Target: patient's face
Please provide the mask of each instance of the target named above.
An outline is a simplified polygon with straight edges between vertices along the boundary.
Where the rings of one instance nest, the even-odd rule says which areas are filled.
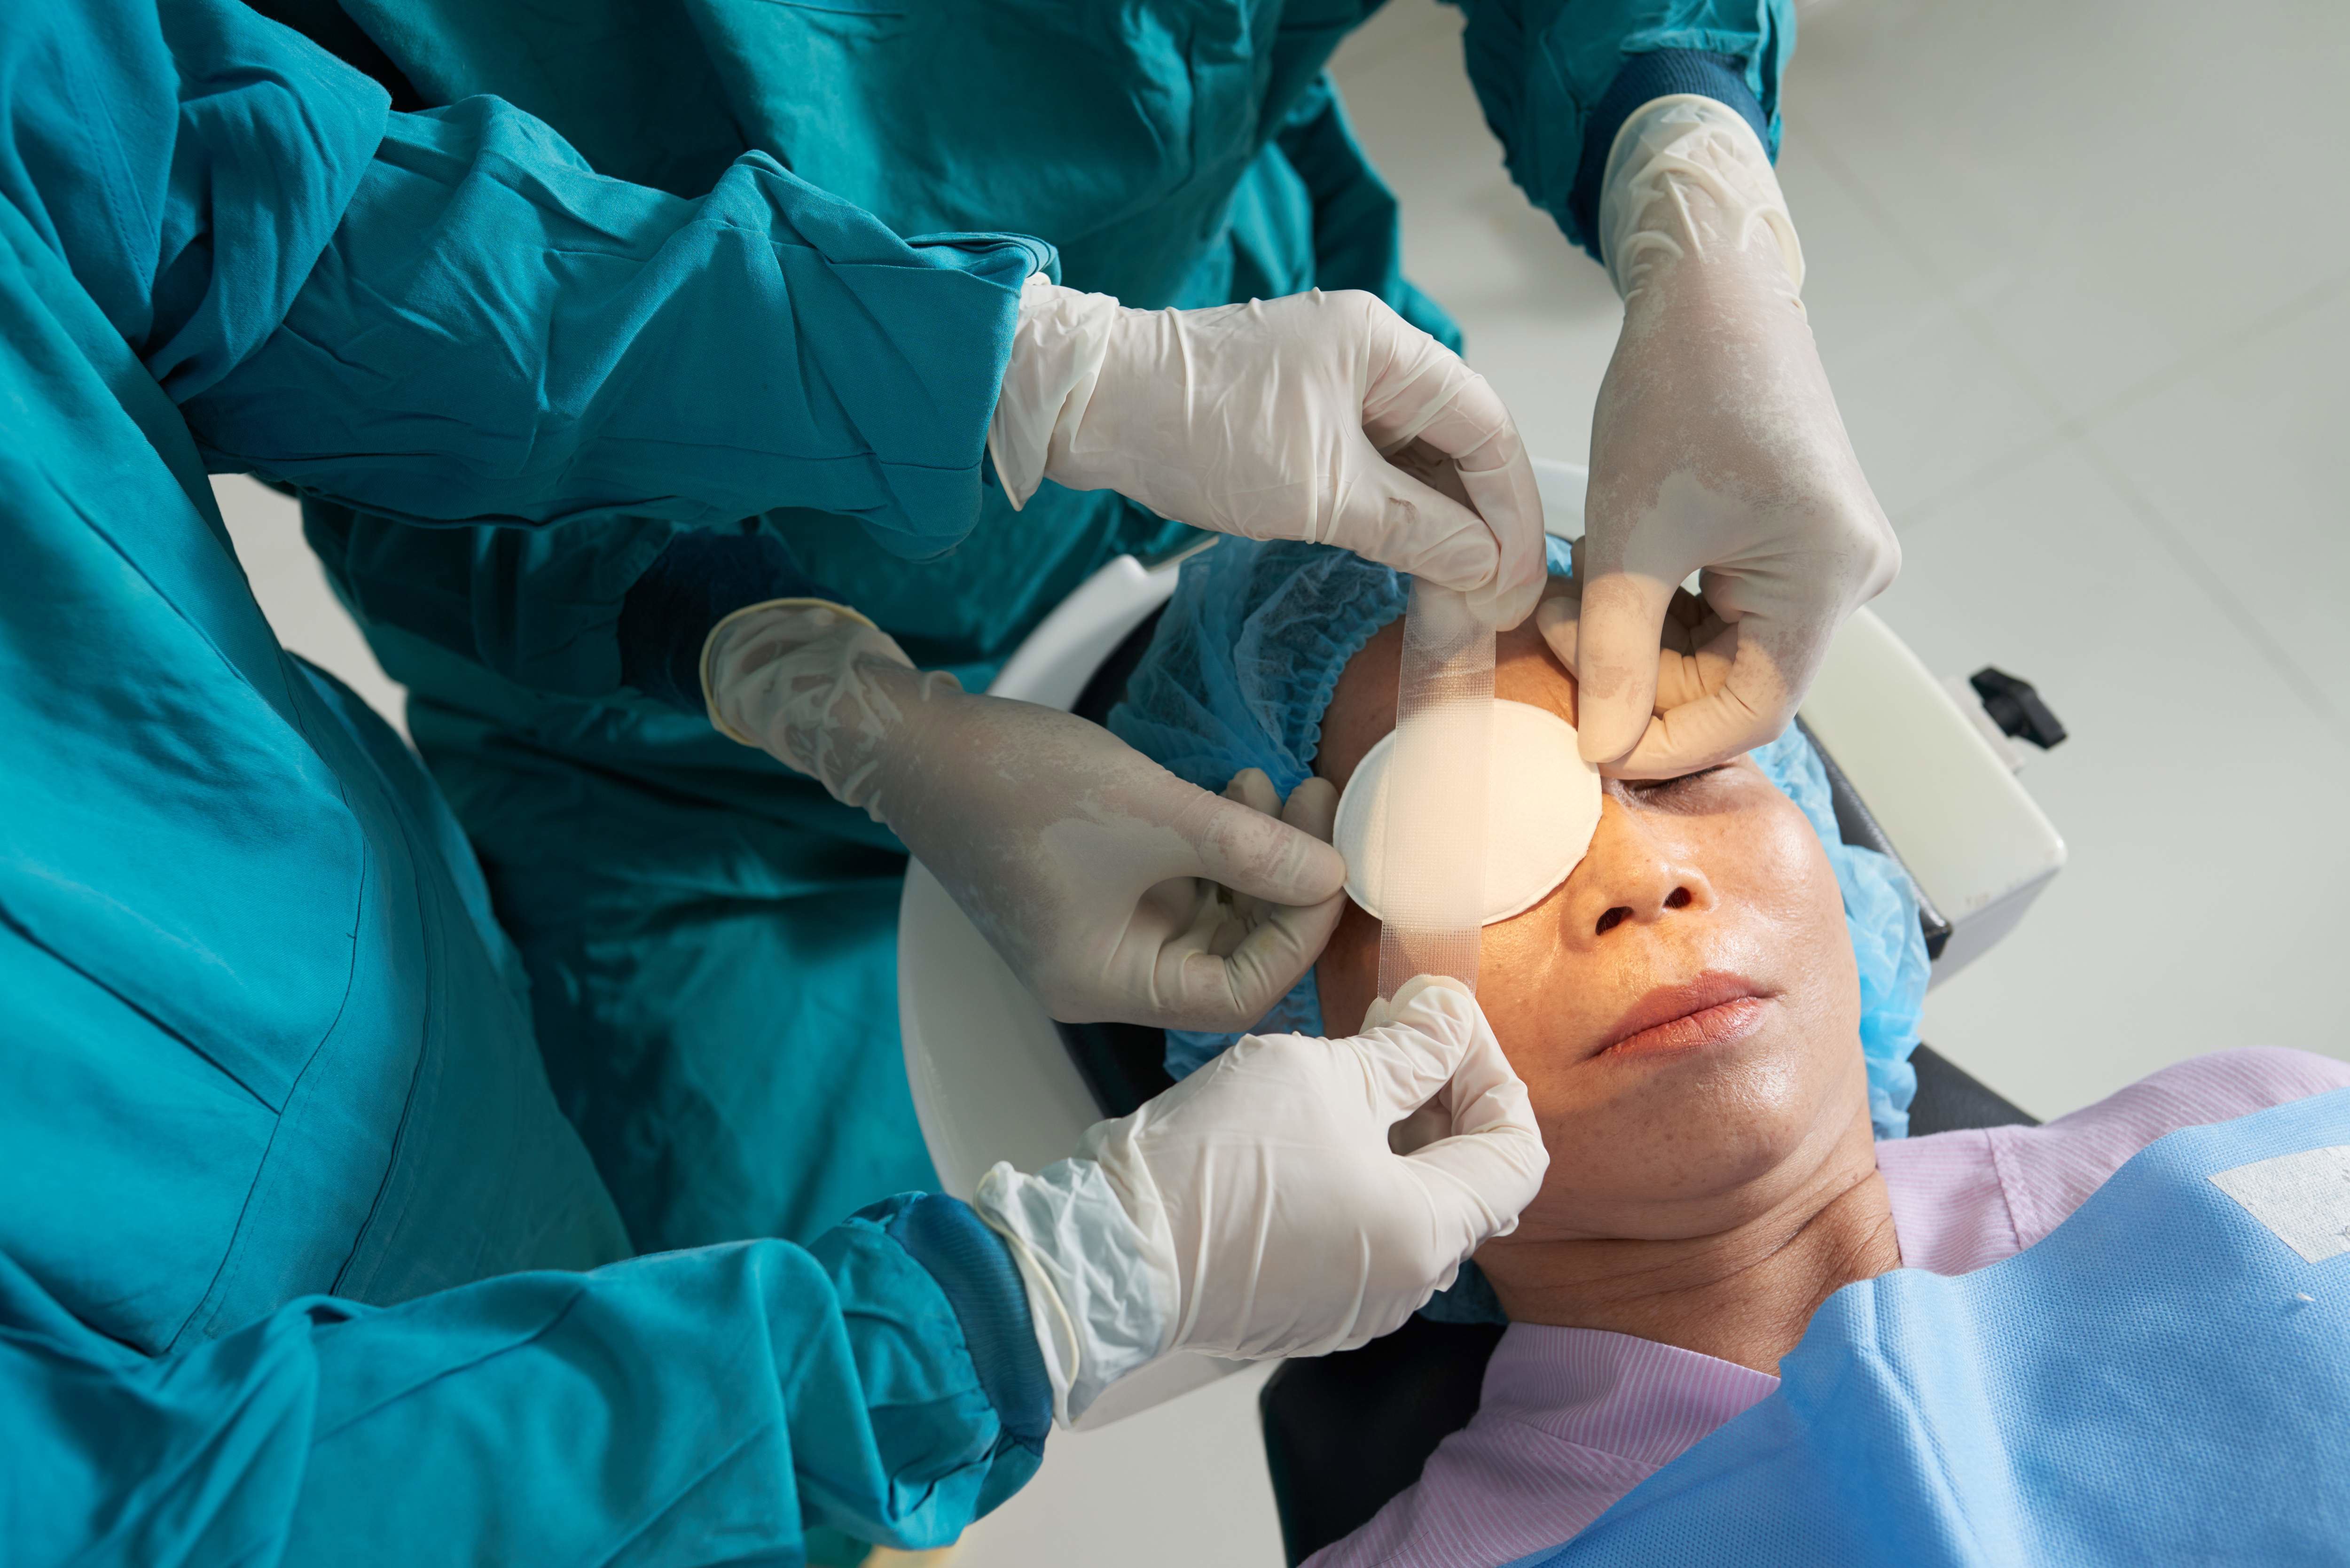
[[[1866,1077],[1857,1035],[1858,985],[1835,875],[1809,823],[1750,760],[1666,782],[1606,781],[1602,816],[1586,857],[1543,902],[1483,931],[1478,995],[1506,1054],[1527,1085],[1552,1158],[1544,1190],[1521,1220],[1520,1239],[1700,1235],[1800,1180],[1866,1119]],[[1393,727],[1401,624],[1389,626],[1347,667],[1326,716],[1318,771],[1343,788],[1359,760]],[[1316,968],[1326,1025],[1335,1035],[1354,1032],[1376,992],[1378,922],[1352,905]],[[1575,685],[1530,623],[1499,639],[1495,694],[1575,719]]]

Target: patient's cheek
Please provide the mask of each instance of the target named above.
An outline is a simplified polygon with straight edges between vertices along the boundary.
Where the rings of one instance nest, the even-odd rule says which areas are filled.
[[[1792,942],[1846,944],[1841,890],[1818,836],[1797,806],[1784,801],[1767,813],[1748,814],[1761,820],[1748,822],[1738,835],[1738,849],[1722,860],[1737,866],[1738,894],[1767,915]]]
[[[1818,836],[1798,809],[1784,800],[1766,815],[1758,813],[1737,859],[1736,882],[1723,890],[1752,909],[1757,935],[1768,942],[1775,970],[1789,983],[1782,1000],[1803,1022],[1798,1034],[1832,1051],[1845,1050],[1858,1026],[1859,1007],[1857,970],[1839,885]]]
[[[1564,894],[1562,889],[1522,915],[1483,928],[1480,956],[1478,998],[1505,1054],[1523,1077],[1555,1053],[1555,1044],[1548,1038],[1561,1012],[1552,1002],[1563,987],[1572,985],[1575,977],[1565,971],[1555,906]]]

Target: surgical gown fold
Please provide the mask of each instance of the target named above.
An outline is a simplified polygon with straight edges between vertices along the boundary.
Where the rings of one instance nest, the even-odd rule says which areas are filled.
[[[625,1262],[590,1273],[518,1272],[381,1308],[321,1296],[300,1298],[212,1342],[153,1360],[93,1333],[0,1253],[0,1429],[10,1453],[6,1539],[12,1565],[114,1561],[149,1568],[242,1562],[363,1565],[457,1562],[668,1563],[798,1562],[808,1524],[917,1549],[943,1545],[1034,1473],[1045,1429],[1006,1430],[941,1285],[872,1219],[856,1220],[806,1250],[757,1241]]]
[[[281,325],[233,372],[182,402],[209,463],[358,504],[395,523],[563,524],[635,516],[693,524],[729,524],[788,502],[853,516],[872,537],[902,555],[931,555],[956,543],[977,517],[982,453],[1024,279],[1051,258],[1036,242],[976,235],[909,244],[851,205],[813,189],[762,153],[746,153],[698,201],[597,175],[542,123],[486,97],[426,114],[388,116],[381,143]]]

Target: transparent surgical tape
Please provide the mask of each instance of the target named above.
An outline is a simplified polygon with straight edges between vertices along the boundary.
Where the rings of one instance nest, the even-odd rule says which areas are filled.
[[[1444,974],[1475,988],[1482,925],[1494,703],[1495,634],[1472,613],[1464,594],[1415,580],[1405,617],[1394,749],[1380,836],[1384,846],[1378,995],[1387,999],[1416,974]]]

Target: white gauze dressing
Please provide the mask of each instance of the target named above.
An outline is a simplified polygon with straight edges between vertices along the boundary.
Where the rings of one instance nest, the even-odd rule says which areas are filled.
[[[1359,763],[1338,805],[1333,840],[1350,868],[1346,890],[1356,902],[1382,921],[1378,992],[1385,997],[1418,972],[1443,973],[1474,985],[1481,929],[1529,909],[1562,883],[1587,851],[1602,810],[1599,774],[1580,758],[1575,728],[1551,711],[1492,698],[1492,633],[1480,628],[1481,639],[1455,623],[1426,624],[1417,587],[1406,624],[1398,727]]]

